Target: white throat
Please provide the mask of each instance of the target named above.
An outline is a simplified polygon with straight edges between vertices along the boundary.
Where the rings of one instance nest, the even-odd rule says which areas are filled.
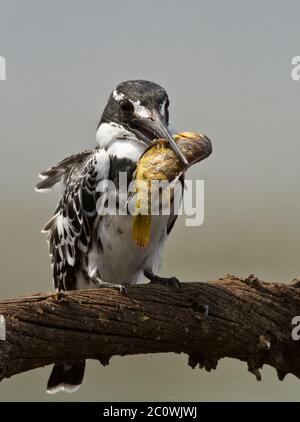
[[[122,126],[112,122],[110,123],[102,123],[97,130],[96,134],[96,138],[97,144],[101,147],[106,149],[110,156],[115,156],[118,158],[128,158],[134,161],[138,161],[140,157],[146,148],[146,145],[139,141],[137,137],[132,133],[127,130]]]
[[[118,139],[120,140],[123,139],[135,139],[137,142],[137,139],[134,134],[125,129],[124,127],[120,125],[113,122],[109,122],[111,123],[104,123],[100,124],[100,125],[96,132],[96,141],[98,145],[104,148],[107,148],[111,143]]]

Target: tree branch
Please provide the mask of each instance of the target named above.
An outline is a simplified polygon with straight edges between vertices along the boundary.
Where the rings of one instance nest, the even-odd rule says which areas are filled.
[[[107,365],[111,356],[170,352],[189,354],[189,365],[194,368],[198,365],[208,370],[215,369],[220,358],[227,357],[235,358],[248,363],[248,369],[260,380],[259,370],[265,363],[274,366],[281,381],[288,372],[300,378],[300,341],[294,341],[291,335],[293,327],[292,322],[293,317],[300,314],[300,290],[297,283],[290,285],[263,282],[252,276],[242,279],[232,276],[205,283],[185,283],[181,289],[167,288],[155,285],[145,285],[129,286],[127,295],[120,294],[112,289],[106,289],[37,294],[16,299],[0,301],[0,315],[4,315],[6,326],[6,340],[0,341],[0,380],[28,370],[64,360],[77,360],[86,358],[97,359]]]

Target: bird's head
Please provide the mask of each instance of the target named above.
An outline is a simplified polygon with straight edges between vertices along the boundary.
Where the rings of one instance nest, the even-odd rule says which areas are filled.
[[[113,91],[104,110],[100,123],[116,124],[122,126],[128,131],[134,134],[139,141],[150,146],[155,139],[166,139],[180,160],[187,165],[186,159],[179,149],[172,136],[168,128],[169,120],[169,99],[165,90],[161,87],[153,82],[142,80],[137,80],[133,81],[128,81],[120,83]]]

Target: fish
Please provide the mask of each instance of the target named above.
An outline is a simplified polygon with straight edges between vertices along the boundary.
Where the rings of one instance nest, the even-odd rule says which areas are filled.
[[[137,164],[133,177],[134,187],[129,197],[136,195],[135,209],[132,226],[132,234],[135,244],[139,247],[147,247],[150,241],[151,229],[151,218],[152,202],[154,194],[153,189],[157,188],[153,181],[161,182],[166,181],[171,189],[167,192],[170,197],[174,192],[174,188],[176,183],[191,166],[207,158],[212,152],[212,144],[209,138],[205,135],[195,132],[182,132],[173,136],[176,143],[188,161],[188,165],[184,165],[180,159],[175,154],[171,148],[167,140],[161,139],[155,141],[143,154]],[[160,192],[160,199],[164,192]]]

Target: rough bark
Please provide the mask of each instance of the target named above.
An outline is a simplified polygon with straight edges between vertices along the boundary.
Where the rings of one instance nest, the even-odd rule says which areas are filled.
[[[300,342],[292,339],[292,320],[296,315],[300,315],[300,290],[296,281],[293,285],[263,282],[252,276],[242,279],[232,276],[226,276],[225,278],[204,283],[185,283],[181,289],[163,287],[155,285],[140,285],[129,287],[127,296],[110,289],[76,291],[61,293],[43,293],[0,302],[0,314],[4,316],[6,324],[6,340],[0,342],[0,380],[28,370],[64,360],[75,360],[85,358],[97,359],[107,365],[111,356],[169,352],[186,353],[189,357],[189,365],[194,368],[198,365],[208,370],[215,369],[220,358],[227,357],[235,358],[248,363],[248,368],[260,380],[260,369],[265,363],[274,366],[281,381],[288,372],[300,378]]]

